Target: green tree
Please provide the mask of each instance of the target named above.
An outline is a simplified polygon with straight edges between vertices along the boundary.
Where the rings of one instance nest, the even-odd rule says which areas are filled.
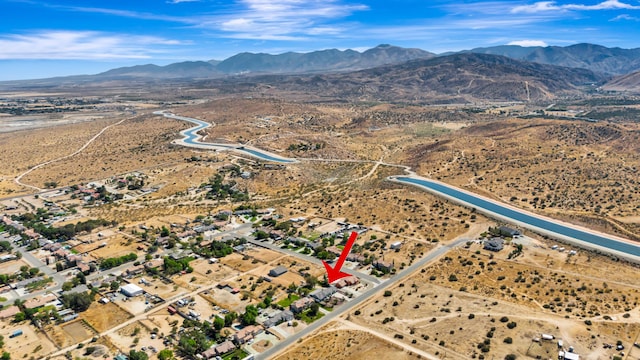
[[[3,360],[10,360],[11,358],[11,357],[10,353],[6,352],[3,352],[1,358]]]
[[[63,295],[61,300],[67,307],[71,308],[77,312],[81,312],[86,310],[90,307],[92,300],[92,296],[87,292],[81,292],[79,293],[72,293]]]
[[[172,351],[168,349],[164,349],[158,353],[158,356],[159,360],[172,360],[174,357],[173,351]]]
[[[316,286],[318,281],[316,277],[310,275],[306,275],[305,278],[305,287],[309,288],[307,289],[312,289]]]
[[[120,285],[118,281],[112,281],[110,284],[110,290],[115,291],[120,287]]]
[[[17,313],[16,313],[14,318],[14,322],[21,322],[25,320],[26,318],[26,314],[23,312],[19,312]]]
[[[243,325],[253,325],[256,323],[256,319],[258,315],[258,309],[253,305],[249,305],[245,308],[245,312],[241,317],[241,321]]]
[[[62,288],[63,291],[67,291],[71,290],[74,286],[73,282],[68,281],[63,283]]]
[[[10,242],[8,241],[0,241],[0,251],[5,251],[7,252],[11,250],[12,248],[12,246]]]
[[[148,360],[148,356],[145,352],[141,351],[139,351],[131,350],[129,354],[129,359],[132,360]]]
[[[237,319],[237,314],[234,312],[230,312],[226,314],[225,315],[224,322],[226,327],[227,327],[231,326],[234,320]]]
[[[87,284],[86,277],[83,272],[80,271],[76,276],[79,281],[82,284]]]
[[[219,331],[220,330],[225,326],[225,321],[223,318],[216,316],[213,323],[215,329]]]
[[[315,303],[311,304],[309,312],[308,311],[309,316],[314,317],[318,314],[319,308],[319,307],[318,303],[314,302]]]
[[[170,232],[169,229],[168,229],[164,226],[162,226],[160,235],[162,236],[160,237],[166,237],[170,236]]]

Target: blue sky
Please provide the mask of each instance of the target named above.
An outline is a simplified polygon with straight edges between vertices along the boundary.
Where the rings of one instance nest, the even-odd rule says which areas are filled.
[[[151,63],[162,65],[177,61],[223,59],[240,52],[263,52],[275,54],[290,51],[304,52],[330,48],[363,50],[384,43],[407,47],[416,47],[436,53],[504,44],[565,46],[583,42],[627,48],[640,47],[640,0],[512,1],[376,0],[155,0],[83,0],[0,0],[0,80],[23,79],[75,74],[90,74],[121,66]]]

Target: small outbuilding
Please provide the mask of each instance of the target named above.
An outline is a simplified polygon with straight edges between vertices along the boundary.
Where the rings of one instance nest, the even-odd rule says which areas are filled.
[[[288,271],[285,267],[281,266],[277,266],[277,267],[270,270],[269,272],[269,276],[273,277],[277,277],[282,275]]]
[[[522,235],[522,233],[520,230],[511,228],[506,226],[502,226],[498,229],[500,233],[500,234],[504,236],[513,237],[511,238]]]
[[[141,295],[144,293],[144,290],[138,286],[134,284],[128,284],[126,285],[121,287],[120,291],[126,296],[129,297],[133,297]]]

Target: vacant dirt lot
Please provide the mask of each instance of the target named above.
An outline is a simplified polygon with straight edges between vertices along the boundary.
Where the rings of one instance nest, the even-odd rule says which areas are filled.
[[[131,315],[127,313],[115,304],[110,302],[106,304],[95,302],[91,304],[88,310],[82,313],[82,317],[94,328],[99,332],[102,332],[115,326],[120,324],[129,319]]]
[[[5,320],[0,323],[0,333],[4,338],[4,346],[2,350],[10,353],[13,359],[27,358],[31,356],[39,358],[55,350],[55,345],[49,341],[44,333],[35,331],[35,329],[26,322],[15,324]],[[23,331],[23,335],[13,338],[8,337],[18,329]]]
[[[500,253],[488,253],[475,243],[468,249],[452,250],[443,258],[390,289],[388,296],[378,295],[348,316],[352,322],[390,336],[401,337],[401,341],[433,354],[446,353],[457,358],[468,358],[481,355],[502,358],[508,354],[549,357],[557,355],[557,348],[533,342],[533,338],[540,338],[543,332],[564,340],[565,347],[572,346],[584,359],[598,359],[610,356],[616,352],[602,348],[604,343],[614,344],[621,340],[629,348],[640,333],[639,308],[637,303],[639,278],[633,267],[600,257],[592,258],[612,273],[621,272],[631,276],[625,283],[608,278],[605,273],[587,272],[586,276],[579,271],[586,265],[574,268],[559,260],[567,255],[550,251],[544,242],[534,241],[531,247],[525,247],[524,254],[511,261],[505,258],[513,248],[508,246]],[[537,263],[542,258],[563,269],[541,267]]]
[[[287,352],[277,357],[278,360],[317,359],[343,359],[366,360],[373,359],[392,360],[401,359],[399,360],[419,359],[418,355],[411,355],[406,351],[398,347],[365,332],[350,330],[335,330],[320,333],[306,340],[299,345],[293,347]]]

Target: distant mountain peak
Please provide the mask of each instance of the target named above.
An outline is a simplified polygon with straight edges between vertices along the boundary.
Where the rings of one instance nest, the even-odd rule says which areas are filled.
[[[586,43],[581,43],[563,47],[557,46],[535,47],[521,47],[513,45],[491,47],[485,48],[478,48],[464,52],[482,53],[507,56],[511,58],[538,63],[556,65],[568,67],[588,69],[593,71],[611,75],[617,75],[629,73],[640,69],[640,49],[633,49],[609,48],[601,45]]]

